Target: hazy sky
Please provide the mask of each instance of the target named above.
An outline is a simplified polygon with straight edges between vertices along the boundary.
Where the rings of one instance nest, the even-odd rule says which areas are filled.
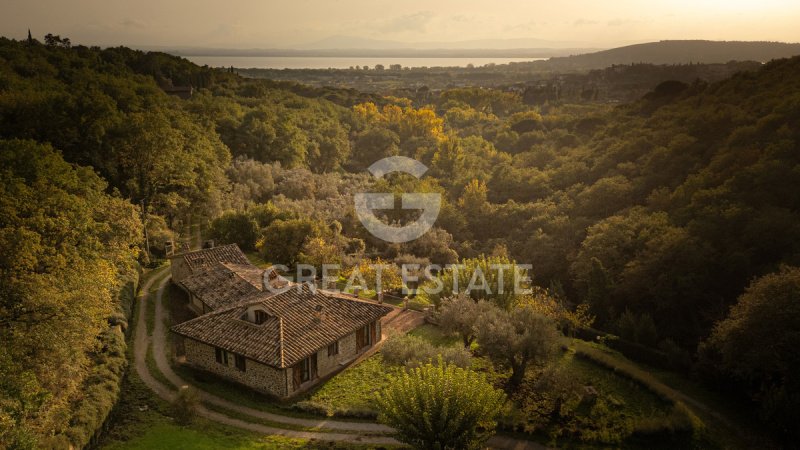
[[[581,46],[607,47],[620,44],[665,39],[765,40],[800,42],[800,0],[627,0],[481,1],[459,0],[229,0],[221,1],[199,0],[76,0],[72,1],[0,0],[0,35],[23,39],[29,27],[38,39],[48,32],[70,37],[74,43],[103,45],[192,46],[239,48],[289,48],[337,35],[408,42],[527,38],[576,43]]]

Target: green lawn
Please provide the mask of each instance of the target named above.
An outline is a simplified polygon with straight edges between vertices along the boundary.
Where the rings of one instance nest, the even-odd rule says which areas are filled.
[[[345,410],[353,412],[368,411],[374,411],[374,395],[388,385],[390,375],[396,373],[401,369],[384,364],[382,355],[378,353],[354,366],[347,368],[329,380],[316,390],[312,391],[306,399],[326,409],[329,415]]]
[[[230,449],[252,450],[259,449],[298,449],[310,447],[308,440],[292,439],[280,436],[263,436],[244,431],[231,429],[209,422],[204,422],[188,427],[184,427],[168,423],[159,424],[146,429],[143,434],[125,442],[117,442],[103,448],[107,450],[183,450],[207,450]]]
[[[432,324],[426,323],[414,329],[410,332],[408,334],[419,337],[437,346],[447,346],[462,345],[459,337],[455,335],[451,335],[444,333],[440,327]]]
[[[307,395],[305,399],[326,409],[329,415],[339,412],[347,411],[357,413],[364,411],[374,411],[374,395],[388,385],[390,377],[400,372],[402,368],[389,365],[383,362],[382,354],[378,353],[358,364],[347,368]],[[457,337],[444,334],[439,327],[429,324],[425,324],[409,332],[438,346],[458,345],[459,341]]]

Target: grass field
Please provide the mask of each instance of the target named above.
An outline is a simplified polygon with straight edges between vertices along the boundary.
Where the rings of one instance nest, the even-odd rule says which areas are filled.
[[[110,450],[200,450],[239,449],[243,450],[290,449],[309,448],[309,440],[293,439],[280,436],[262,436],[239,430],[234,430],[209,422],[203,422],[190,427],[184,427],[168,423],[157,424],[145,430],[143,434],[125,442],[113,443],[103,448]]]
[[[390,375],[398,372],[400,369],[384,364],[382,356],[379,352],[356,365],[346,369],[329,380],[320,387],[310,393],[306,400],[314,403],[326,409],[329,415],[344,411],[356,412],[365,411],[375,411],[374,404],[374,395],[388,385]]]

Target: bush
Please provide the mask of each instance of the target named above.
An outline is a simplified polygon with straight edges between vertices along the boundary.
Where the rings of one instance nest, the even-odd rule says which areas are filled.
[[[348,418],[352,418],[368,420],[376,420],[378,417],[378,413],[371,409],[355,407],[353,408],[338,407],[333,410],[332,415],[335,417]]]
[[[479,448],[493,433],[496,426],[496,418],[505,402],[505,395],[486,381],[485,377],[467,369],[444,363],[440,358],[437,365],[429,364],[407,371],[392,379],[387,389],[377,396],[376,400],[381,413],[379,417],[382,422],[395,428],[398,432],[397,439],[415,448],[436,449],[453,448],[462,449]]]
[[[209,236],[218,242],[218,244],[229,244],[234,243],[239,245],[245,251],[254,250],[259,231],[259,226],[255,219],[245,212],[226,212],[221,216],[213,220],[210,226],[209,232]]]
[[[659,349],[666,355],[667,363],[671,368],[681,370],[688,370],[692,364],[691,354],[686,350],[682,348],[670,339],[666,339],[659,343]]]
[[[199,396],[197,392],[194,388],[187,386],[183,386],[179,391],[175,399],[172,404],[172,412],[176,423],[183,425],[187,425],[192,423],[196,417],[199,404]]]
[[[323,416],[329,416],[328,409],[323,405],[313,401],[307,400],[295,403],[291,405],[291,409],[296,411],[303,412],[309,414]]]
[[[636,315],[627,309],[618,319],[617,326],[620,337],[626,340],[646,346],[653,347],[658,343],[658,333],[655,323],[649,314]]]
[[[607,341],[607,345],[632,360],[655,367],[666,369],[676,369],[670,363],[668,355],[662,351],[647,347],[641,344],[624,339],[611,339]]]
[[[396,365],[403,365],[407,367],[418,367],[426,363],[436,363],[439,358],[446,363],[467,369],[471,364],[471,354],[464,347],[437,347],[422,338],[411,335],[389,337],[382,347],[383,358],[386,363]]]
[[[634,437],[647,437],[649,442],[668,442],[678,440],[686,442],[690,440],[696,428],[702,428],[702,425],[695,424],[695,416],[681,403],[675,403],[670,411],[669,415],[643,418],[636,421],[633,432]]]

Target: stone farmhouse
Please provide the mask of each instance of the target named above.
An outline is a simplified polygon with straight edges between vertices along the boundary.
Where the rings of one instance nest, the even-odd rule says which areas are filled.
[[[286,398],[303,391],[345,367],[381,340],[381,318],[391,312],[393,308],[345,295],[289,282],[271,269],[261,269],[252,265],[236,245],[227,245],[178,255],[172,258],[172,280],[189,295],[191,307],[199,316],[172,327],[171,331],[182,338],[186,364],[277,397]]]

